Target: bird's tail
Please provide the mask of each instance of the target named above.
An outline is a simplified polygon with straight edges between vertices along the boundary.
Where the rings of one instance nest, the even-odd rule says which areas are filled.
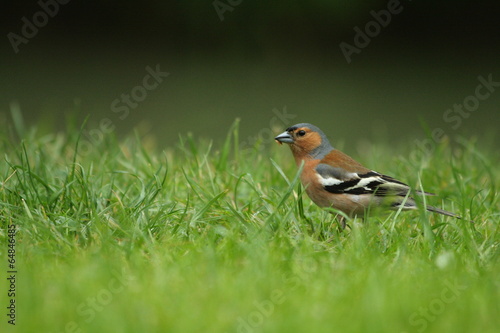
[[[405,210],[413,210],[417,209],[417,206],[413,198],[407,198],[407,199],[404,203],[402,202],[396,202],[392,204],[392,208],[395,209],[400,209],[403,205],[402,209]],[[433,206],[427,205],[426,207],[427,211],[433,212],[434,213],[438,213],[447,216],[453,217],[459,219],[463,219],[460,215],[441,209]],[[429,193],[425,192],[420,193],[423,195],[434,195]],[[474,223],[474,220],[470,220],[471,223]]]
[[[458,219],[463,219],[460,215],[450,212],[431,206],[426,206],[427,210],[431,212],[437,213],[448,216],[457,218]],[[436,194],[428,192],[422,191],[418,191],[417,189],[416,193],[420,195],[431,196],[436,196]],[[475,222],[471,220],[470,222],[474,223]]]
[[[453,217],[460,219],[462,219],[462,217],[454,213],[453,213],[443,210],[442,209],[427,205],[426,207],[428,211],[437,213],[448,216]]]

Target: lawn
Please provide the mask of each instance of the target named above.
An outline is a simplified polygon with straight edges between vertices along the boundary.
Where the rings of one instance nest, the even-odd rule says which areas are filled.
[[[412,138],[394,145],[387,141],[360,144],[350,155],[378,171],[391,175],[416,187],[440,194],[425,202],[465,216],[462,220],[420,211],[391,213],[349,221],[347,229],[340,232],[332,215],[314,206],[297,182],[297,170],[288,147],[269,142],[257,142],[253,148],[240,149],[237,120],[224,140],[214,141],[182,134],[177,141],[160,150],[139,134],[118,139],[111,133],[92,146],[79,135],[79,127],[69,125],[66,133],[44,133],[39,128],[24,128],[20,119],[1,132],[0,236],[2,332],[419,332],[500,332],[499,205],[500,153],[492,144],[478,139],[451,138],[436,145],[433,154],[416,153]],[[8,317],[15,303],[15,317]]]

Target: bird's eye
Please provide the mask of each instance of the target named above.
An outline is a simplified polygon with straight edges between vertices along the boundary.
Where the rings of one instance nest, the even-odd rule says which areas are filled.
[[[301,130],[297,132],[297,135],[299,136],[303,136],[307,133],[303,130]]]

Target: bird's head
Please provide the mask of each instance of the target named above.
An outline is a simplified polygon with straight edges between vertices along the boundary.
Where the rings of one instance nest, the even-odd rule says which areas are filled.
[[[280,144],[287,143],[296,157],[305,158],[303,157],[321,158],[333,149],[326,136],[319,128],[311,124],[305,123],[300,123],[287,128],[286,131],[275,137],[275,140]]]

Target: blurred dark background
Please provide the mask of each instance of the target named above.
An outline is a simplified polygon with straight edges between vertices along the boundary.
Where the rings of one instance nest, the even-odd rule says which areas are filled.
[[[500,88],[483,101],[459,126],[443,119],[444,112],[474,93],[480,75],[487,78],[490,73],[495,81],[500,83],[500,1],[400,1],[401,12],[392,16],[389,24],[381,29],[359,53],[353,53],[349,64],[339,46],[343,42],[354,46],[355,26],[364,31],[366,23],[374,20],[371,11],[387,10],[388,1],[317,0],[235,1],[89,1],[73,0],[54,9],[55,0],[21,1],[3,1],[0,46],[0,121],[9,123],[12,104],[19,106],[27,123],[62,129],[69,114],[76,114],[79,121],[90,115],[89,129],[96,128],[102,119],[109,119],[119,134],[124,134],[139,126],[143,134],[154,134],[160,147],[172,145],[181,133],[193,132],[196,136],[219,138],[223,137],[235,118],[241,118],[241,140],[260,134],[267,139],[266,130],[272,124],[281,129],[296,122],[310,122],[321,126],[334,139],[349,142],[380,137],[414,140],[425,136],[421,123],[441,128],[449,135],[478,136],[496,132],[499,125]],[[123,94],[130,94],[134,87],[142,84],[148,67],[157,67],[170,74],[124,117],[122,113],[113,112],[112,103]],[[23,16],[33,23],[33,15],[42,23],[35,36],[18,45],[17,54],[8,37],[12,33],[22,37]],[[47,4],[55,14],[44,22],[41,3]],[[287,111],[289,118],[273,121],[274,110]],[[230,8],[221,14],[224,5]]]

